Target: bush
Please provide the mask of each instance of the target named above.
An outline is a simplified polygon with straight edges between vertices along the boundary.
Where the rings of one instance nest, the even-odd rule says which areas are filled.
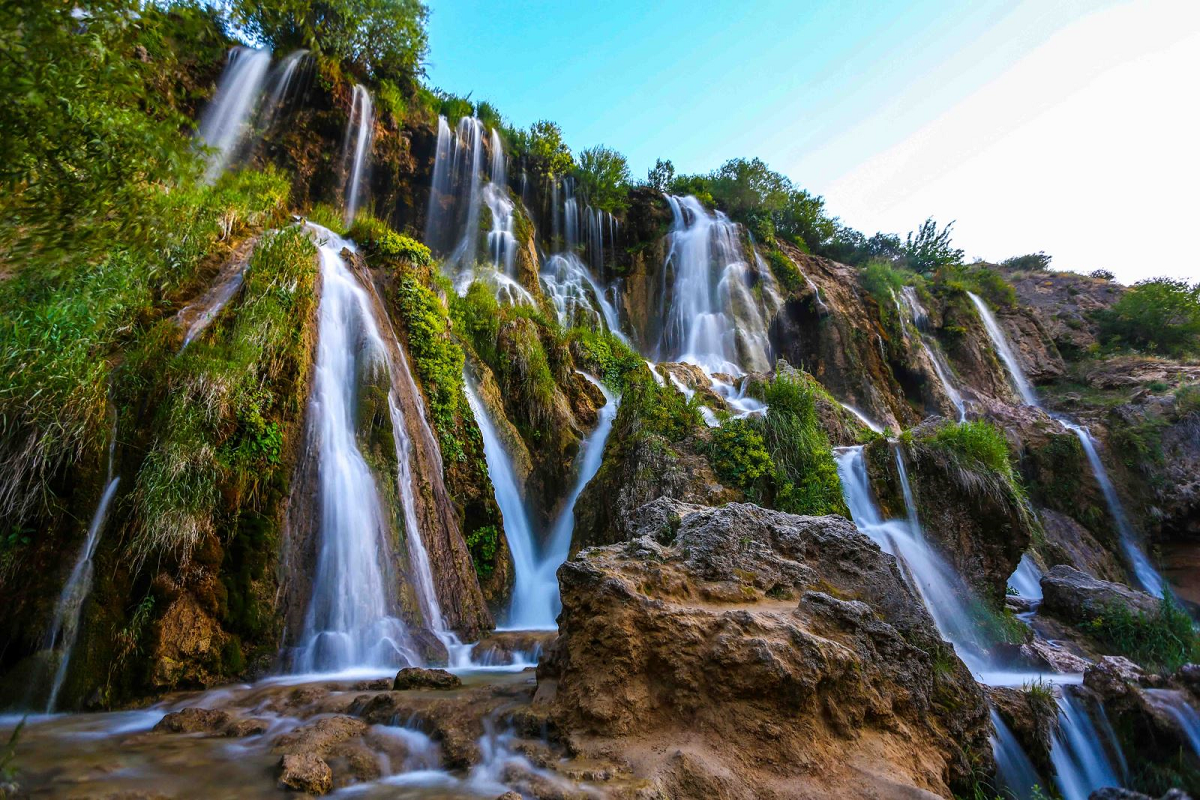
[[[1097,279],[1108,281],[1112,281],[1115,277],[1114,273],[1106,269],[1097,269],[1089,273],[1090,277]]]
[[[981,420],[961,423],[944,423],[931,432],[923,431],[916,437],[910,432],[901,436],[916,458],[938,458],[949,468],[955,481],[966,493],[989,497],[1010,507],[1033,528],[1038,528],[1036,518],[1031,512],[1024,486],[1011,461],[1007,441],[1002,431],[990,422]]]
[[[1123,346],[1178,356],[1200,350],[1200,281],[1193,285],[1184,280],[1165,278],[1156,278],[1140,282],[1125,292],[1112,307],[1098,313],[1101,341],[1110,345]]]
[[[654,167],[648,170],[646,184],[660,192],[667,192],[675,178],[675,168],[671,160],[656,159]]]
[[[1117,654],[1126,656],[1145,667],[1165,673],[1174,671],[1183,664],[1200,658],[1195,628],[1190,617],[1168,594],[1164,594],[1156,613],[1151,616],[1122,604],[1110,604],[1100,615],[1080,627]]]
[[[423,268],[433,265],[433,258],[429,248],[417,240],[393,230],[384,222],[370,215],[363,214],[357,217],[348,232],[347,236],[367,249],[369,253],[391,261],[400,261]]]
[[[514,131],[511,135],[514,153],[524,159],[528,170],[536,179],[544,183],[569,174],[574,169],[574,160],[570,150],[563,140],[561,128],[557,124],[547,120],[542,120],[531,125],[528,131]]]
[[[1048,270],[1052,257],[1039,250],[1037,253],[1011,257],[1001,262],[1001,266],[1014,270],[1027,271],[1043,271]]]
[[[610,388],[619,393],[624,391],[629,373],[646,367],[644,360],[624,342],[609,331],[595,331],[585,328],[576,328],[569,332],[578,366],[591,371],[602,379]]]
[[[776,280],[783,289],[789,294],[801,291],[806,285],[804,278],[796,264],[784,253],[777,248],[770,248],[766,254],[766,259]]]
[[[759,500],[765,492],[765,479],[774,475],[775,467],[761,435],[744,419],[732,419],[713,431],[710,447],[710,460],[717,475],[727,484],[740,489],[754,500]]]
[[[962,264],[964,250],[952,246],[951,235],[953,221],[940,230],[933,218],[928,218],[915,233],[910,231],[904,245],[904,254],[910,268],[922,274],[930,274],[941,268],[958,266]]]

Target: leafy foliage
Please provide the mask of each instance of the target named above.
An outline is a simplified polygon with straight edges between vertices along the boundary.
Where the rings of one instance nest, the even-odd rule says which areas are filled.
[[[910,268],[922,274],[931,273],[942,267],[962,265],[964,250],[953,247],[951,237],[953,221],[940,230],[933,218],[928,218],[916,232],[909,232],[904,245],[904,254]]]
[[[348,233],[350,238],[367,248],[372,255],[377,255],[384,259],[404,262],[417,267],[430,267],[433,263],[432,253],[426,245],[406,235],[398,233],[384,222],[372,216],[363,214],[356,218]]]
[[[645,365],[641,356],[633,350],[623,341],[609,331],[596,331],[585,328],[575,328],[570,333],[576,363],[581,367],[589,370],[600,377],[608,386],[618,392],[624,391],[629,373],[641,370]]]
[[[1014,270],[1027,271],[1043,271],[1048,270],[1052,257],[1041,251],[1035,253],[1011,257],[1001,262],[1001,266]]]
[[[646,184],[662,192],[666,192],[674,181],[676,172],[674,165],[670,160],[656,159],[655,165],[648,170]]]
[[[233,17],[253,39],[260,41],[277,51],[285,51],[303,47],[353,66],[364,75],[377,79],[415,79],[428,48],[427,34],[424,27],[428,12],[420,0],[276,0],[268,4],[256,0],[232,0]]]
[[[1132,610],[1124,604],[1113,604],[1105,608],[1102,614],[1080,627],[1118,654],[1126,656],[1145,667],[1163,672],[1170,672],[1200,656],[1196,632],[1190,617],[1168,593],[1164,595],[1154,616]]]
[[[624,209],[627,204],[627,196],[630,183],[630,174],[626,158],[615,150],[602,146],[596,146],[580,152],[578,166],[575,172],[580,186],[590,205],[601,210],[612,212],[618,212]]]
[[[1107,344],[1128,347],[1172,355],[1180,355],[1200,350],[1200,281],[1190,285],[1186,280],[1167,278],[1157,278],[1139,282],[1123,294],[1112,307],[1099,313],[1101,340]]]
[[[547,120],[542,120],[532,124],[527,131],[514,131],[511,136],[515,152],[523,159],[530,174],[544,183],[570,173],[574,167],[574,160],[570,150],[563,140],[561,128],[557,124]]]

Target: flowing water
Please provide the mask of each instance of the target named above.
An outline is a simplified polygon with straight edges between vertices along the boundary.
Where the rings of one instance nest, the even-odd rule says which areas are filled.
[[[246,252],[243,257],[233,258],[222,271],[214,285],[198,300],[182,309],[176,316],[177,321],[185,328],[184,339],[179,352],[183,352],[191,342],[206,330],[240,289],[243,284],[249,264],[250,254]]]
[[[1002,796],[1025,800],[1034,796],[1034,786],[1041,787],[1041,781],[1032,763],[1008,726],[994,708],[990,708],[990,715],[994,732],[992,737],[993,751],[997,763],[998,787],[1004,791]]]
[[[700,366],[707,374],[722,373],[738,376],[747,371],[768,371],[771,366],[767,329],[770,319],[771,290],[755,292],[755,283],[761,283],[762,270],[751,270],[739,241],[739,228],[720,212],[711,213],[694,197],[667,196],[673,216],[661,290],[663,329],[658,349],[658,360],[682,361]]]
[[[1182,692],[1176,690],[1158,689],[1148,689],[1144,692],[1177,723],[1185,736],[1193,753],[1200,757],[1200,715]]]
[[[1064,800],[1086,800],[1094,790],[1106,787],[1120,787],[1122,783],[1105,750],[1101,736],[1085,706],[1067,691],[1058,700],[1059,711],[1057,728],[1054,733],[1051,760],[1056,773],[1055,781]]]
[[[1118,532],[1118,538],[1137,582],[1143,590],[1160,597],[1166,588],[1160,575],[1147,558],[1129,521],[1119,497],[1097,450],[1095,441],[1088,428],[1055,416],[1057,421],[1076,436],[1080,442]],[[1037,396],[1015,357],[1004,334],[984,301],[973,293],[968,293],[977,309],[995,348],[1025,404],[1041,409]]]
[[[1028,553],[1024,553],[1021,558],[1016,569],[1008,581],[1008,587],[1017,592],[1018,596],[1035,603],[1041,602],[1043,595],[1040,583],[1043,573]]]
[[[907,315],[917,333],[917,340],[927,357],[947,397],[957,410],[959,422],[965,421],[966,416],[965,403],[961,393],[950,379],[951,370],[938,343],[929,333],[928,313],[922,305],[914,287],[904,286],[901,293],[904,303],[901,309],[901,320],[905,317],[902,309],[907,308]]]
[[[286,57],[272,70],[267,82],[266,98],[260,109],[257,128],[264,131],[270,129],[281,116],[289,105],[294,102],[303,84],[299,79],[311,62],[308,50],[301,49],[292,52]]]
[[[211,182],[216,180],[233,159],[244,140],[261,94],[271,61],[270,51],[235,46],[230,52],[227,65],[218,83],[216,93],[202,116],[198,133],[200,141],[212,150],[205,173],[206,181]]]
[[[356,413],[358,387],[364,374],[386,370],[386,350],[373,314],[370,299],[341,256],[341,249],[354,246],[326,229],[309,225],[319,246],[322,292],[318,310],[318,344],[311,402],[312,436],[318,451],[319,542],[310,602],[294,664],[296,672],[334,672],[357,668],[388,668],[419,663],[405,624],[398,616],[390,565],[389,528],[374,476],[358,446]]]
[[[355,84],[352,93],[352,102],[343,149],[343,163],[349,163],[349,167],[345,195],[344,221],[347,226],[351,224],[368,189],[371,146],[373,141],[374,116],[371,96],[367,89],[359,84]]]

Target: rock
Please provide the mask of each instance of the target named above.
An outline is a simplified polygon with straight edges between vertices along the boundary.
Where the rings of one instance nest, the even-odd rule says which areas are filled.
[[[496,631],[480,640],[471,653],[473,662],[486,665],[512,664],[518,660],[535,663],[557,636],[557,631]]]
[[[332,788],[332,771],[327,763],[317,755],[310,753],[304,754],[288,754],[283,756],[279,764],[279,785],[284,788],[316,795],[327,794]]]
[[[513,791],[507,791],[497,797],[496,800],[522,800],[522,796],[518,793]]]
[[[280,736],[275,742],[272,748],[274,752],[288,754],[312,753],[324,756],[333,746],[352,738],[364,734],[368,729],[368,725],[361,720],[350,716],[339,715],[322,718]]]
[[[224,730],[230,721],[230,716],[226,711],[194,707],[189,707],[176,712],[169,713],[153,727],[153,732],[190,733],[209,733],[214,734]]]
[[[268,721],[262,719],[252,718],[234,720],[224,730],[224,736],[239,738],[260,735],[266,732],[270,727]]]
[[[459,687],[463,684],[458,677],[442,669],[427,669],[415,667],[410,667],[399,671],[393,683],[392,689],[398,691],[414,689],[432,689],[445,690]]]
[[[986,691],[994,706],[1040,774],[1052,775],[1054,771],[1050,758],[1054,734],[1057,728],[1058,707],[1053,698],[1044,693],[1010,687],[988,687]]]
[[[1104,656],[1096,663],[1088,666],[1084,673],[1083,682],[1085,686],[1098,694],[1106,703],[1125,696],[1131,691],[1136,692],[1143,675],[1141,667],[1123,656]]]
[[[1060,558],[1064,558],[1067,565],[1104,580],[1119,581],[1126,575],[1124,569],[1111,551],[1102,546],[1088,529],[1066,514],[1047,508],[1038,508],[1038,514],[1043,524],[1046,542]],[[1081,501],[1080,508],[1085,507]]]
[[[988,709],[978,686],[939,635],[923,605],[907,586],[894,561],[843,517],[798,517],[741,503],[694,512],[682,519],[672,543],[664,545],[649,537],[582,552],[558,570],[563,602],[559,637],[540,667],[535,707],[544,705],[581,755],[632,752],[634,777],[651,781],[663,796],[779,797],[862,796],[920,789],[950,794],[950,786],[969,782],[969,757],[990,761]]]
[[[1107,787],[1092,792],[1089,796],[1089,800],[1156,800],[1152,797],[1133,790],[1113,787]],[[1157,800],[1190,800],[1190,795],[1180,789],[1170,789]]]
[[[1056,565],[1042,578],[1043,600],[1041,611],[1073,624],[1086,623],[1099,617],[1111,606],[1125,607],[1132,612],[1140,612],[1150,615],[1156,613],[1160,602],[1151,596],[1118,583],[1099,580],[1085,573],[1065,565]]]
[[[228,638],[215,618],[205,610],[190,592],[181,592],[171,603],[158,623],[156,644],[153,654],[152,683],[155,687],[169,689],[181,684],[194,685],[207,685],[217,678],[207,665],[219,663],[223,646]]]

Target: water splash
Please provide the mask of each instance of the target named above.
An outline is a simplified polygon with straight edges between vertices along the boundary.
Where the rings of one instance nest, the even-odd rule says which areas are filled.
[[[318,472],[319,541],[311,598],[294,664],[296,672],[330,672],[366,666],[384,668],[420,663],[405,624],[396,614],[397,605],[389,570],[388,528],[375,479],[357,444],[355,412],[360,374],[387,370],[385,347],[372,312],[370,299],[340,255],[343,249],[354,245],[321,227],[309,224],[319,248],[322,288],[318,311],[318,342],[310,414],[313,423],[310,433],[317,448]]]
[[[217,179],[233,159],[244,140],[270,65],[271,55],[269,50],[236,47],[231,49],[226,67],[219,80],[215,96],[203,114],[198,133],[199,140],[214,151],[209,158],[204,177],[209,184]]]
[[[373,105],[370,93],[360,83],[353,86],[351,110],[348,120],[343,152],[343,163],[349,162],[350,166],[345,193],[344,223],[348,226],[352,223],[368,187],[371,148],[373,140],[374,126]]]

